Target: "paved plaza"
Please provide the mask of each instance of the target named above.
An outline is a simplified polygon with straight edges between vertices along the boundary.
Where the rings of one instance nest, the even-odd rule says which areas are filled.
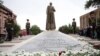
[[[42,51],[47,52],[54,52],[65,51],[69,50],[78,51],[84,48],[82,47],[88,43],[86,42],[82,42],[72,36],[64,34],[58,31],[45,31],[29,39],[28,40],[21,43],[17,45],[16,45],[11,49],[5,52],[21,51],[24,51],[22,50],[29,52],[38,52]]]
[[[24,51],[22,50],[29,52],[38,52],[42,51],[47,52],[54,52],[65,51],[69,50],[76,51],[82,50],[84,45],[88,44],[89,43],[93,43],[91,42],[96,43],[94,42],[98,43],[96,42],[100,43],[100,41],[95,40],[97,39],[94,40],[87,37],[80,36],[76,34],[67,34],[69,35],[60,32],[58,31],[45,31],[35,36],[32,35],[28,36],[24,36],[20,38],[17,38],[10,42],[7,42],[0,44],[0,51],[5,52],[21,51]]]

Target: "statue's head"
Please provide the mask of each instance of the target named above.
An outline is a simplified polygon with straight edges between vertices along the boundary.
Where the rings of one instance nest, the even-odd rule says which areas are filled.
[[[52,2],[50,2],[50,5],[52,5]]]
[[[26,20],[29,21],[29,19]]]
[[[73,21],[75,21],[75,18],[73,18]]]

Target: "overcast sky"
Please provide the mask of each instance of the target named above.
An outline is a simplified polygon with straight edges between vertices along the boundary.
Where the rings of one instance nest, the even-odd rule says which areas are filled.
[[[57,30],[60,26],[65,25],[67,25],[72,23],[72,19],[75,18],[76,18],[77,26],[81,25],[80,24],[80,22],[79,17],[84,14],[89,12],[90,11],[95,9],[91,8],[87,10],[84,9],[84,7],[86,0],[2,0],[4,1],[4,5],[13,11],[17,16],[17,20],[18,24],[22,27],[20,28],[23,29],[25,28],[26,20],[27,19],[29,19],[32,27],[32,25],[37,25],[43,30],[45,30],[46,20],[46,9],[50,2],[52,2],[54,7],[55,7],[56,11],[55,14],[55,18]]]

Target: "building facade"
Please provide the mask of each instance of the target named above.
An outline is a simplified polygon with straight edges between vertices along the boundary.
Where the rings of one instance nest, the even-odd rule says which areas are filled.
[[[90,16],[89,13],[91,12],[88,13],[81,16],[80,17],[80,30],[85,29],[88,27],[89,27],[89,20]],[[100,8],[99,8],[95,10],[94,10],[96,17],[96,22],[97,20],[98,19],[100,19]],[[97,24],[98,23],[96,23],[96,24]]]
[[[15,24],[16,22],[16,15],[9,9],[5,6],[1,4],[0,5],[0,34],[5,34],[6,33],[5,26],[5,20],[7,20],[8,16],[8,14],[11,15],[11,18],[14,19]]]

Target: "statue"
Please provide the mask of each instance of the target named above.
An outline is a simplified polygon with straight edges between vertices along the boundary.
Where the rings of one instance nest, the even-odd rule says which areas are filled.
[[[28,18],[27,20],[26,27],[27,35],[31,34],[30,33],[30,23]]]
[[[55,9],[52,5],[52,3],[50,3],[50,4],[47,8],[47,12],[46,10],[47,15],[46,28],[46,30],[52,30],[56,29],[55,20],[55,19],[54,15]]]
[[[76,31],[76,25],[75,18],[73,18],[72,26],[73,28],[73,32],[75,35]]]

